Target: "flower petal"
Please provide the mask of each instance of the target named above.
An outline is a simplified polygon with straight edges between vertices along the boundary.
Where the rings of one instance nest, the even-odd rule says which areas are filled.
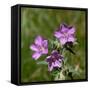
[[[51,53],[51,55],[58,55],[58,51],[57,50],[53,50]]]
[[[48,40],[45,40],[42,42],[43,46],[43,47],[48,48]]]
[[[35,40],[35,44],[40,45],[42,45],[42,42],[43,40],[41,36],[37,36]]]
[[[67,33],[70,34],[74,34],[75,32],[75,28],[73,27],[70,29],[69,29]]]
[[[74,42],[75,40],[74,36],[70,35],[68,38],[68,42]]]
[[[51,62],[51,56],[47,56],[49,57],[46,57],[46,62]]]
[[[62,37],[64,35],[58,31],[57,30],[54,34],[55,37],[58,38]]]
[[[57,60],[56,60],[53,65],[55,67],[61,67],[61,63]]]
[[[42,52],[43,54],[47,54],[48,53],[48,49],[44,49]]]
[[[61,44],[63,45],[67,42],[67,38],[63,37],[62,37],[59,39]]]
[[[66,33],[68,30],[68,26],[64,24],[61,24],[61,32]]]
[[[41,53],[35,52],[32,56],[33,59],[37,60],[41,55]]]
[[[30,49],[32,49],[34,51],[38,51],[38,49],[36,45],[34,44],[33,43],[30,47]]]

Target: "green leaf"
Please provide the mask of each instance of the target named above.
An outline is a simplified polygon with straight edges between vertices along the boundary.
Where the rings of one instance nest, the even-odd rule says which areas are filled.
[[[48,65],[49,64],[45,61],[38,61],[37,64],[42,65],[40,64],[44,65]]]

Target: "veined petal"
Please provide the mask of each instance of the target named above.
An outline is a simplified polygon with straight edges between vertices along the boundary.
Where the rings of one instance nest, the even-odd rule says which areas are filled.
[[[75,41],[75,37],[71,35],[68,37],[68,42],[74,42]]]
[[[38,49],[36,45],[34,44],[33,43],[30,47],[30,49],[32,49],[34,51],[38,51]]]
[[[41,53],[35,52],[32,56],[33,59],[37,60],[41,55]]]
[[[75,32],[75,28],[73,27],[70,29],[69,29],[67,33],[70,34],[74,34]]]
[[[43,43],[42,41],[43,47],[47,48],[48,46],[48,40],[44,40]]]
[[[61,64],[57,59],[53,64],[54,67],[61,67]]]
[[[41,36],[37,36],[35,40],[35,44],[40,45],[42,45],[42,42],[43,40]]]
[[[57,30],[54,34],[55,37],[59,38],[63,36],[63,34],[62,34],[58,31]]]
[[[44,49],[42,52],[43,54],[47,54],[48,53],[48,49]]]

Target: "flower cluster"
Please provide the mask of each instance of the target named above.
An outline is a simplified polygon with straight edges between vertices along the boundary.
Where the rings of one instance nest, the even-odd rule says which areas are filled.
[[[53,48],[49,54],[48,50],[49,52],[48,44],[49,46],[49,42],[46,38],[45,40],[42,36],[37,36],[34,42],[34,44],[30,45],[30,49],[34,51],[33,55],[32,56],[33,59],[38,60],[42,55],[46,55],[45,63],[46,61],[48,64],[48,70],[51,71],[55,69],[56,67],[57,69],[62,67],[63,66],[62,63],[64,61],[64,57],[60,51],[59,52],[60,48],[61,47],[55,48],[57,49]],[[71,26],[67,26],[66,24],[61,24],[58,29],[58,31],[57,29],[54,33],[54,36],[58,42],[62,47],[64,47],[71,44],[69,43],[73,43],[72,44],[76,41],[75,36],[75,27]]]

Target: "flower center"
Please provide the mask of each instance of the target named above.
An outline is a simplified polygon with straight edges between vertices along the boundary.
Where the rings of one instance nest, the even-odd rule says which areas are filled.
[[[67,37],[67,33],[65,32],[63,33],[65,37]]]
[[[56,60],[55,56],[52,56],[52,61],[55,62]]]
[[[44,51],[44,47],[40,47],[39,49],[40,51]]]

